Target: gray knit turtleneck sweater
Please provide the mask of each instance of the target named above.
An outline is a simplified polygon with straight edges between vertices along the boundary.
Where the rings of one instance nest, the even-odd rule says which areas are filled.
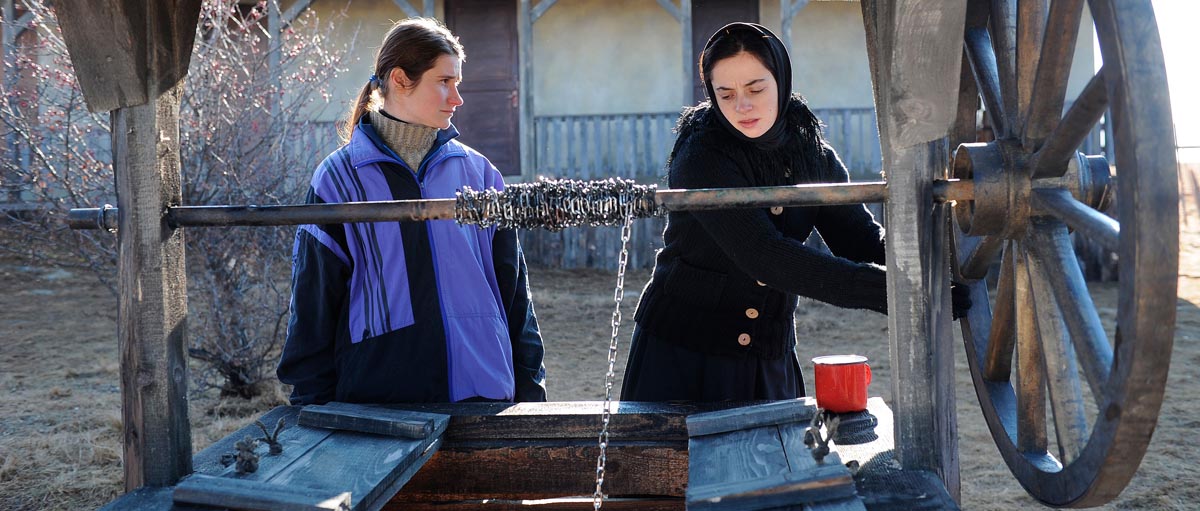
[[[417,170],[427,152],[432,147],[436,137],[437,129],[430,127],[409,123],[399,120],[381,111],[369,111],[370,121],[376,131],[387,146],[391,149],[413,170]]]

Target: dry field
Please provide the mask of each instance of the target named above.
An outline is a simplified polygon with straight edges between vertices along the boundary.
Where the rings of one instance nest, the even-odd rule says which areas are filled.
[[[92,509],[116,497],[121,491],[121,416],[115,324],[116,299],[88,275],[74,274],[24,261],[0,260],[0,510]],[[1200,420],[1200,217],[1191,206],[1182,227],[1177,328],[1167,391],[1154,439],[1136,476],[1121,496],[1103,509],[1190,510],[1200,507],[1200,443],[1194,439]],[[557,400],[596,400],[602,398],[615,276],[606,272],[532,268],[531,283],[547,349],[550,398]],[[1036,505],[1007,472],[984,424],[961,350],[956,354],[964,510],[1005,510]],[[803,302],[797,316],[800,361],[822,354],[853,352],[871,357],[875,380],[870,394],[890,398],[886,316],[843,310],[812,302]],[[199,393],[190,399],[193,446],[198,450],[254,419],[256,415],[284,401],[283,391],[251,401],[217,398],[214,393]],[[648,272],[628,275],[617,382],[623,368],[633,306]],[[1116,309],[1116,284],[1095,285],[1092,292],[1100,309]],[[1183,191],[1196,190],[1191,174],[1185,174]],[[1185,202],[1196,205],[1196,195]],[[811,374],[804,375],[811,389]]]

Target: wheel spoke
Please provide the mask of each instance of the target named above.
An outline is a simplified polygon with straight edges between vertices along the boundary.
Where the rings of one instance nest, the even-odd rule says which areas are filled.
[[[1078,370],[1073,346],[1068,336],[1047,280],[1045,268],[1034,258],[1026,258],[1032,288],[1039,335],[1042,345],[1050,402],[1054,417],[1056,435],[1060,456],[1064,465],[1069,463],[1077,457],[1085,445],[1088,431]]]
[[[1038,333],[1030,278],[1023,255],[1017,250],[1010,250],[1013,254],[1006,254],[1004,263],[1010,267],[1010,273],[1016,273],[1009,279],[1014,281],[1016,312],[1017,346],[1017,383],[1014,387],[1017,401],[1017,446],[1024,453],[1044,453],[1047,449],[1046,422],[1046,387],[1042,348]]]
[[[1120,225],[1116,220],[1101,213],[1073,198],[1067,190],[1046,188],[1034,190],[1031,201],[1035,215],[1048,215],[1056,217],[1072,228],[1111,251],[1117,251],[1119,246]]]
[[[996,138],[1004,138],[1008,133],[1008,127],[1002,100],[996,56],[992,48],[990,36],[986,28],[968,28],[965,35],[965,42],[968,58],[986,108],[988,112],[992,123]]]
[[[992,46],[997,67],[999,84],[1005,117],[1006,137],[1012,135],[1020,126],[1018,119],[1020,113],[1016,80],[1017,28],[1017,13],[1016,0],[992,0],[990,17],[989,21]]]
[[[1013,346],[1016,341],[1014,329],[1014,310],[1015,298],[1014,263],[1013,258],[1016,254],[1015,245],[1009,242],[1003,255],[996,293],[995,305],[988,337],[986,356],[983,366],[983,372],[985,379],[993,381],[1008,381],[1011,373],[1011,362],[1013,354]]]
[[[1067,164],[1104,114],[1108,106],[1108,100],[1103,67],[1088,83],[1058,124],[1053,129],[1051,134],[1034,156],[1035,166],[1033,178],[1060,177],[1066,172]]]
[[[960,260],[960,274],[967,279],[979,279],[984,277],[996,256],[1003,248],[1004,238],[997,236],[983,236],[966,247],[966,251]]]
[[[1094,398],[1098,404],[1103,404],[1103,388],[1109,378],[1113,357],[1113,351],[1084,280],[1065,226],[1059,222],[1046,219],[1035,219],[1030,233],[1031,247],[1034,257],[1044,269],[1048,284],[1052,290]]]
[[[1063,105],[1082,14],[1083,0],[1057,0],[1051,4],[1044,28],[1044,37],[1036,70],[1036,78],[1032,85],[1026,116],[1023,142],[1026,149],[1037,150],[1058,121]]]
[[[960,89],[958,97],[956,118],[950,136],[951,147],[958,147],[959,144],[976,142],[978,135],[976,115],[980,105],[979,92],[978,87],[973,77],[969,58],[964,47],[960,68]]]
[[[1034,93],[1034,83],[1042,53],[1043,36],[1046,25],[1047,0],[1021,0],[1017,6],[1016,45],[1016,62],[1017,102],[1016,119],[1014,125],[1015,130],[1024,130],[1028,116],[1031,99]]]

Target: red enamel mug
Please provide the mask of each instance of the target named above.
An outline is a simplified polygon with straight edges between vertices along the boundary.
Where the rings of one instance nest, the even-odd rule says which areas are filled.
[[[858,355],[831,355],[813,358],[817,406],[836,413],[855,412],[865,410],[867,403],[867,389],[871,379],[871,371],[866,357]]]

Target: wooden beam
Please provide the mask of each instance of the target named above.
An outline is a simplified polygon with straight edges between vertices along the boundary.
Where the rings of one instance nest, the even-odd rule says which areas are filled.
[[[692,31],[691,0],[680,0],[680,4],[677,8],[672,0],[657,0],[658,4],[672,16],[681,26],[682,71],[683,83],[683,94],[681,98],[681,105],[688,105],[692,103],[693,79],[696,63],[692,61]]]
[[[557,2],[557,0],[542,0],[535,5],[530,12],[532,22],[536,22],[543,14]]]
[[[517,17],[518,21],[518,77],[520,100],[518,104],[518,147],[522,181],[531,182],[535,179],[536,174],[534,153],[535,149],[534,114],[533,47],[532,41],[534,17],[532,11],[531,0],[519,0]]]
[[[657,0],[657,3],[673,17],[677,22],[682,22],[683,18],[681,10],[675,6],[672,0]]]
[[[349,511],[351,507],[351,496],[349,492],[315,488],[299,488],[289,485],[274,484],[260,481],[235,479],[194,474],[185,479],[174,489],[173,498],[175,503],[195,504],[207,507],[250,510],[265,509],[297,511]]]
[[[810,0],[781,0],[781,39],[787,49],[791,52],[792,48],[792,23],[795,17],[800,11],[804,9]]]
[[[56,2],[55,11],[78,81],[90,110],[94,112],[112,111],[118,108],[143,105],[156,101],[158,93],[170,89],[183,79],[189,66],[199,15],[201,0],[166,0],[155,2],[140,0],[77,0],[68,2]]]
[[[896,412],[895,431],[896,455],[904,469],[931,470],[939,475],[950,495],[959,498],[959,471],[954,395],[954,350],[949,303],[949,260],[946,248],[949,216],[945,206],[934,203],[932,191],[933,179],[946,177],[948,162],[947,136],[955,118],[966,11],[965,3],[920,0],[898,3],[876,0],[863,0],[862,5],[884,163],[888,170],[887,237],[887,261],[890,355],[893,368],[892,388]]]
[[[335,402],[331,402],[324,405],[310,405],[301,410],[299,420],[300,426],[343,430],[416,439],[440,435],[444,430],[449,419],[446,415],[435,414],[406,410],[399,410],[359,404]]]
[[[156,100],[149,104],[112,111],[112,145],[120,214],[118,237],[119,265],[118,269],[119,291],[118,334],[121,357],[121,387],[123,404],[125,489],[130,491],[144,485],[170,486],[192,471],[192,455],[186,391],[188,375],[185,347],[187,300],[183,231],[171,229],[162,218],[165,207],[182,202],[178,144],[178,114],[182,84],[160,95],[152,90]]]

